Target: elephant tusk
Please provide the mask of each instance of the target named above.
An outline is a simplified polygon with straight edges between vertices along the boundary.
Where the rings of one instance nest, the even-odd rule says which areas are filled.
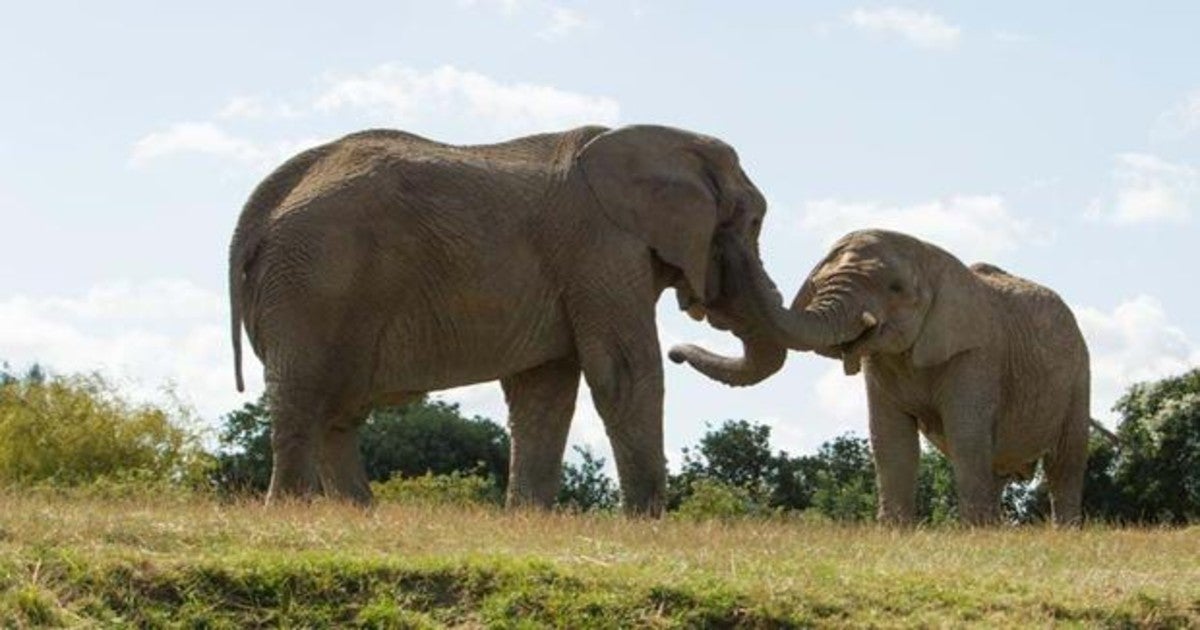
[[[866,328],[870,328],[875,326],[878,322],[877,318],[872,314],[868,311],[864,311],[861,316],[861,322]]]
[[[706,314],[706,309],[701,303],[694,303],[686,309],[687,314],[696,321],[704,321]]]

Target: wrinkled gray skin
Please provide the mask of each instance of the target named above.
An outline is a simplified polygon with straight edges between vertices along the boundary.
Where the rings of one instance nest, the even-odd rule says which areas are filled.
[[[429,391],[499,379],[507,399],[512,442],[507,504],[549,506],[557,493],[563,452],[581,375],[586,378],[612,444],[627,512],[657,515],[663,508],[665,481],[662,427],[663,377],[654,306],[663,289],[675,287],[681,309],[746,337],[744,371],[767,374],[780,368],[787,350],[753,335],[753,330],[721,295],[721,247],[733,248],[764,276],[754,282],[773,288],[758,262],[757,240],[766,205],[729,146],[714,138],[665,127],[633,126],[614,130],[596,127],[526,137],[495,145],[448,146],[399,131],[377,130],[354,134],[294,156],[257,187],[242,212],[230,247],[230,293],[238,385],[241,390],[240,339],[244,323],[255,354],[262,360],[272,412],[273,473],[267,501],[319,492],[367,504],[371,497],[357,443],[357,430],[372,405],[402,403]]]
[[[969,267],[938,247],[896,232],[865,230],[844,236],[810,275],[787,311],[777,298],[758,305],[782,345],[841,359],[848,375],[864,370],[869,404],[869,426],[879,485],[879,518],[885,522],[906,523],[914,520],[920,432],[949,458],[954,471],[962,520],[975,525],[997,521],[1000,495],[1007,478],[1028,478],[1041,459],[1049,485],[1055,523],[1076,523],[1079,519],[1089,423],[1089,354],[1071,311],[1053,291],[984,263]],[[737,362],[690,345],[673,348],[669,356],[728,384],[749,385],[766,376],[736,370]],[[751,260],[733,253],[725,258],[726,274],[736,277]],[[755,302],[770,289],[764,285],[744,295]],[[743,283],[727,282],[728,300]]]

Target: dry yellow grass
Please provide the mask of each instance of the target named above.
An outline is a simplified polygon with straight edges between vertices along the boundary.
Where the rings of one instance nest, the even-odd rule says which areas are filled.
[[[207,619],[234,623],[330,621],[408,625],[502,623],[512,615],[550,624],[612,625],[773,624],[887,625],[983,623],[993,625],[1066,623],[1200,625],[1200,529],[1035,528],[975,530],[952,528],[904,530],[795,521],[684,522],[627,520],[620,517],[498,512],[487,509],[385,505],[369,512],[327,503],[266,508],[256,504],[226,505],[198,498],[106,499],[10,493],[0,493],[0,585],[6,592],[0,619],[73,623],[99,619],[143,623],[203,612]],[[295,608],[295,616],[223,617],[221,594],[189,570],[276,574],[286,586],[308,572],[327,576],[330,589],[344,589],[337,567],[380,572],[380,589],[364,591],[363,600],[332,598],[330,605],[341,610]],[[465,571],[463,579],[492,579],[479,592],[433,604],[404,592],[405,576],[445,570]],[[156,585],[176,574],[182,582],[165,602],[138,590],[142,572]],[[129,617],[113,599],[130,598],[161,609],[159,618]],[[280,602],[265,595],[264,605]]]

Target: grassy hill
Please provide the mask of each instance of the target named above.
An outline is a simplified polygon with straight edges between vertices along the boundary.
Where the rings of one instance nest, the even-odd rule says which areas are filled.
[[[1074,532],[1039,528],[976,530],[953,528],[903,530],[813,522],[752,520],[734,522],[632,521],[617,517],[500,512],[489,509],[384,505],[369,513],[333,504],[265,508],[255,504],[226,505],[200,498],[103,498],[0,491],[0,626],[56,625],[245,627],[255,625],[405,627],[471,626],[674,627],[853,625],[1125,625],[1200,626],[1200,529],[1086,529]]]

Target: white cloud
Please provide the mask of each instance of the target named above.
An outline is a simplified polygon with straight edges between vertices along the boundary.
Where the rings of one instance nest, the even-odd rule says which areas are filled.
[[[398,64],[384,64],[364,73],[332,79],[330,86],[316,99],[314,107],[319,111],[329,113],[345,110],[362,111],[385,118],[396,124],[410,125],[437,117],[451,116],[486,121],[496,130],[511,133],[543,131],[588,123],[612,124],[619,118],[619,106],[613,99],[569,92],[550,86],[527,83],[504,83],[478,73],[447,66],[426,72]]]
[[[154,280],[139,285],[126,281],[117,281],[96,286],[80,297],[51,297],[40,300],[37,307],[52,318],[122,319],[128,321],[157,321],[193,318],[201,319],[218,317],[223,314],[222,302],[215,299],[213,293],[184,280]]]
[[[539,37],[549,40],[563,39],[576,30],[587,25],[588,21],[582,13],[577,10],[559,6],[551,6],[550,11],[550,24],[539,32]]]
[[[920,48],[935,50],[948,50],[957,47],[961,37],[961,29],[949,23],[942,17],[934,13],[917,11],[898,7],[885,7],[877,9],[855,9],[845,16],[845,20],[854,27],[871,33],[894,34]]]
[[[1126,225],[1185,221],[1189,219],[1195,206],[1200,200],[1200,171],[1188,165],[1171,163],[1149,154],[1137,153],[1124,153],[1116,156],[1112,174],[1113,192],[1106,198],[1095,198],[1086,212],[1086,217],[1119,225]]]
[[[283,119],[299,117],[301,113],[291,104],[284,102],[268,102],[265,98],[257,96],[237,96],[228,100],[225,106],[216,114],[216,118],[226,120],[246,120]]]
[[[619,119],[619,104],[612,98],[580,94],[545,85],[519,82],[508,83],[448,65],[426,72],[399,64],[384,64],[360,73],[325,78],[321,92],[293,102],[273,101],[254,96],[234,96],[214,116],[225,121],[282,122],[308,114],[307,128],[323,123],[324,127],[345,129],[383,125],[417,130],[444,140],[488,142],[515,135],[563,129],[584,124],[614,125]],[[213,121],[179,123],[146,135],[134,143],[129,163],[138,168],[156,160],[188,154],[203,154],[219,157],[257,172],[275,166],[298,151],[323,140],[311,137],[271,142],[234,135]],[[311,114],[322,116],[312,121]]]
[[[1135,383],[1158,379],[1183,372],[1200,364],[1200,344],[1190,339],[1184,331],[1170,322],[1161,303],[1151,296],[1141,295],[1123,302],[1109,312],[1087,307],[1074,309],[1090,350],[1092,371],[1092,415],[1112,420],[1111,407],[1127,387]]]
[[[251,352],[245,361],[250,393],[238,394],[234,386],[225,294],[209,291],[184,280],[158,280],[139,284],[122,281],[100,285],[81,295],[40,297],[14,296],[0,302],[0,357],[18,367],[38,362],[60,373],[99,371],[118,383],[121,390],[142,401],[162,400],[164,388],[169,386],[209,422],[262,392],[261,373]]]
[[[150,133],[137,141],[132,148],[131,163],[135,166],[141,166],[158,159],[183,153],[197,153],[208,154],[245,164],[261,162],[265,156],[263,150],[254,143],[246,139],[233,136],[211,122],[184,122],[172,125],[164,131]]]
[[[867,228],[891,229],[912,234],[945,248],[968,263],[979,260],[990,260],[1000,253],[1011,251],[1032,237],[1029,222],[1014,217],[1008,210],[1002,197],[992,196],[958,196],[906,206],[894,206],[871,202],[847,202],[835,199],[818,200],[806,203],[798,225],[803,232],[816,235],[826,246],[850,231]]]
[[[1188,136],[1200,130],[1200,88],[1189,93],[1159,116],[1152,131],[1152,136],[1159,139],[1174,140]]]
[[[134,143],[129,163],[136,168],[142,168],[155,161],[191,154],[207,155],[223,159],[244,167],[249,167],[250,172],[257,174],[279,165],[282,161],[302,150],[321,143],[327,139],[312,137],[285,140],[271,143],[259,142],[233,135],[211,122],[188,122],[172,125],[165,131],[149,133]]]

